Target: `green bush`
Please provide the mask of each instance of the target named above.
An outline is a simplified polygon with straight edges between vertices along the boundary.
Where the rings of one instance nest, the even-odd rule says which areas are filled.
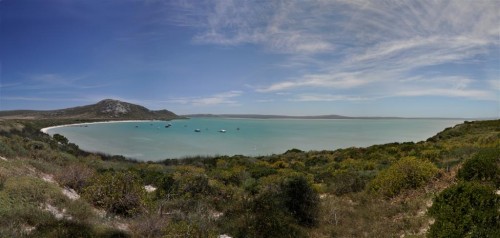
[[[116,214],[128,216],[134,215],[140,212],[143,207],[146,194],[144,189],[140,183],[138,176],[130,172],[108,172],[94,176],[89,182],[89,185],[83,189],[83,197],[96,206],[105,209],[110,212]]]
[[[462,167],[458,172],[457,177],[462,180],[467,181],[479,181],[490,182],[494,184],[497,188],[500,187],[500,148],[492,148],[488,149],[484,149],[479,152],[471,158],[465,161]]]
[[[296,175],[281,176],[273,175],[260,180],[257,194],[241,201],[226,212],[223,223],[230,235],[237,237],[306,237],[305,229],[318,225],[320,200],[317,194],[304,176]]]
[[[428,210],[429,214],[435,218],[435,222],[430,228],[429,237],[500,237],[500,197],[494,193],[494,190],[489,186],[468,182],[462,182],[448,188],[442,192],[435,198],[432,207]]]
[[[303,226],[310,227],[314,226],[318,224],[319,206],[319,198],[318,194],[314,191],[312,187],[308,182],[306,178],[297,176],[285,180],[285,181],[282,185],[284,201],[285,201],[285,206],[290,214],[296,219],[298,224]]]
[[[164,234],[165,232],[165,237],[201,237],[214,238],[218,237],[218,233],[215,230],[211,229],[205,229],[201,228],[198,224],[195,224],[184,221],[177,221],[179,222],[174,222],[169,224],[165,227]]]
[[[426,161],[417,159],[413,157],[406,157],[396,162],[386,169],[380,172],[369,184],[368,188],[372,191],[388,197],[393,197],[408,189],[414,189],[423,185],[433,178],[438,172],[438,168],[433,163]]]
[[[9,157],[7,158],[13,157],[15,156],[15,152],[11,149],[9,145],[0,138],[0,156]]]
[[[342,171],[334,175],[331,182],[330,189],[334,194],[340,196],[349,193],[358,192],[363,190],[366,184],[367,176],[363,176],[358,172],[351,170]]]
[[[54,134],[53,137],[54,140],[64,145],[68,144],[69,140],[67,138],[62,135],[58,134]]]
[[[208,177],[203,169],[198,168],[190,166],[180,166],[176,171],[173,176],[174,181],[173,188],[177,195],[186,198],[199,198],[204,197],[210,194],[211,190],[209,185],[209,181]]]

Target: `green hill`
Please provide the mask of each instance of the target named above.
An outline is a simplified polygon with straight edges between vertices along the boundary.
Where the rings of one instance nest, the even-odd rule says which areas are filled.
[[[116,100],[110,99],[105,99],[95,104],[58,110],[44,111],[27,110],[7,111],[0,111],[0,118],[19,119],[67,119],[90,120],[167,120],[179,118],[176,114],[167,110],[150,110],[142,106]]]

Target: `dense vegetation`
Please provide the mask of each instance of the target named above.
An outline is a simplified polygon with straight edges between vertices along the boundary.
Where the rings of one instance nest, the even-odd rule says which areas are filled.
[[[68,123],[68,121],[28,120],[0,120],[0,237],[217,237],[223,233],[233,237],[439,237],[496,237],[499,233],[499,191],[500,120],[468,122],[447,129],[422,143],[393,143],[362,148],[350,148],[331,151],[302,151],[293,149],[283,154],[258,157],[229,156],[187,158],[180,160],[166,160],[159,163],[130,161],[118,156],[101,155],[84,152],[61,135],[49,136],[40,132],[40,128],[50,125]]]

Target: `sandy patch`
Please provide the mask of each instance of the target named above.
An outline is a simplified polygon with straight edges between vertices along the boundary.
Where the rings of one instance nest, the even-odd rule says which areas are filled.
[[[53,177],[53,175],[49,174],[41,174],[42,181],[43,179],[46,182],[56,184],[56,182]]]
[[[74,190],[70,188],[63,188],[62,193],[67,197],[72,200],[76,200],[80,198],[80,195]]]
[[[151,185],[146,185],[145,187],[144,185],[144,190],[145,188],[146,192],[150,193],[155,191],[156,189],[157,191],[157,188]]]
[[[44,133],[48,134],[48,131],[52,129],[65,127],[74,126],[82,126],[96,124],[118,123],[127,122],[151,122],[162,121],[160,120],[121,120],[119,121],[108,121],[96,122],[80,123],[70,124],[55,126],[43,128],[40,131]]]
[[[45,210],[51,213],[56,219],[60,220],[64,218],[70,220],[73,218],[70,216],[66,216],[66,209],[59,210],[57,207],[53,206],[50,204],[44,204],[46,205],[42,208]]]

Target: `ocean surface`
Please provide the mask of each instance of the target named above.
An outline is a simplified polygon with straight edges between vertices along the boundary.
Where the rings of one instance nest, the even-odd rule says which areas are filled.
[[[196,118],[187,120],[127,122],[103,123],[80,125],[73,125],[48,129],[47,133],[51,135],[58,133],[68,138],[70,142],[77,144],[83,150],[123,156],[145,161],[149,160],[156,161],[168,158],[180,158],[199,155],[265,155],[283,153],[290,149],[295,148],[306,151],[313,150],[331,150],[350,147],[362,147],[393,142],[416,142],[425,140],[446,128],[464,122],[460,120],[428,119],[342,119],[338,120],[296,119],[243,119]],[[225,134],[219,131],[225,129]],[[170,123],[170,128],[165,126]]]

